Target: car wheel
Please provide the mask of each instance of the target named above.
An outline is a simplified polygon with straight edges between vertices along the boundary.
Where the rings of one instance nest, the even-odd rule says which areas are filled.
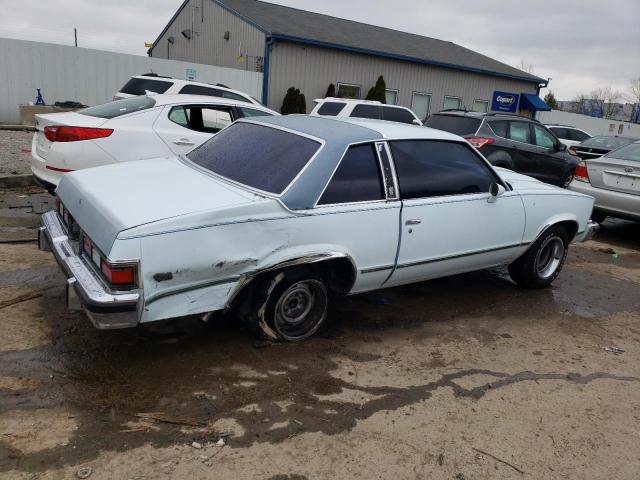
[[[259,337],[279,341],[295,342],[304,340],[315,334],[324,322],[327,316],[329,297],[327,288],[323,279],[311,271],[300,270],[279,272],[267,279],[262,279],[255,284],[252,291],[249,308],[245,308],[242,317],[244,322],[252,332]]]
[[[561,226],[553,226],[545,231],[534,243],[529,250],[509,266],[509,273],[513,280],[520,286],[524,288],[544,288],[551,284],[559,274],[564,264],[568,251],[568,238],[566,230]]]
[[[573,171],[569,172],[568,172],[566,176],[562,182],[562,188],[568,188],[569,184],[573,181],[575,172]]]
[[[606,219],[607,215],[601,212],[597,211],[594,210],[591,215],[591,220],[599,224],[603,223]]]

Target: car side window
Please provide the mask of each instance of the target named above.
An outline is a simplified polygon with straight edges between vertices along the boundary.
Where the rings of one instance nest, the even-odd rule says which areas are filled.
[[[317,114],[327,116],[337,116],[347,104],[343,102],[330,102],[326,101],[318,108]]]
[[[509,121],[509,133],[508,138],[515,141],[531,144],[531,134],[530,132],[529,123],[525,122],[517,121]]]
[[[488,123],[497,136],[504,138],[507,138],[508,125],[508,121],[492,121]]]
[[[390,142],[392,154],[396,168],[399,184],[401,199],[407,199],[479,193],[489,192],[490,185],[498,182],[497,178],[482,159],[468,145],[454,142],[427,140],[402,140]]]
[[[365,118],[372,119],[380,119],[380,109],[379,105],[360,104],[355,106],[350,116],[351,117]]]
[[[173,107],[169,114],[169,119],[175,123],[189,129],[209,133],[216,133],[228,125],[233,121],[229,108],[225,107],[194,106]]]
[[[569,130],[570,138],[572,140],[582,142],[590,138],[592,138],[587,134],[579,130],[571,129],[573,130]]]
[[[190,94],[210,96],[221,97],[222,91],[218,89],[200,86],[198,85],[186,85],[178,92],[181,94]]]
[[[239,111],[242,116],[245,117],[268,116],[273,116],[273,113],[255,109],[243,107],[236,107]]]
[[[556,140],[552,134],[548,132],[545,128],[540,125],[535,124],[533,125],[535,137],[535,145],[545,148],[550,149],[554,148],[556,144]]]
[[[366,144],[350,147],[347,151],[329,182],[318,203],[320,205],[348,203],[381,200],[385,198],[383,186],[378,159],[373,144]]]
[[[415,119],[413,115],[408,111],[402,108],[386,107],[382,107],[383,119],[384,120],[397,122],[409,124],[412,124]]]
[[[230,99],[242,102],[249,103],[248,99],[240,95],[236,94],[232,92],[224,91],[225,90],[221,91],[221,96],[224,98]]]
[[[550,127],[549,130],[551,130],[558,138],[563,139],[570,139],[570,134],[571,130],[564,128],[554,127]]]

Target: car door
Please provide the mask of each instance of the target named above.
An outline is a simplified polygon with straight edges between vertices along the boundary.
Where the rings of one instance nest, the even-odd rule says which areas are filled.
[[[186,154],[209,139],[213,135],[232,122],[235,118],[231,107],[222,105],[176,105],[166,107],[154,124],[155,131],[176,155]]]
[[[296,221],[302,230],[299,236],[307,234],[311,237],[310,241],[330,245],[339,245],[338,249],[345,248],[353,259],[358,269],[357,278],[352,293],[379,288],[389,276],[393,269],[398,246],[399,233],[398,226],[401,204],[399,199],[387,149],[384,142],[353,145],[348,148],[327,184],[310,216]],[[304,221],[311,222],[309,226],[301,225]]]
[[[521,243],[525,225],[524,209],[520,196],[514,191],[509,190],[481,156],[465,143],[429,140],[402,140],[389,142],[397,175],[402,205],[400,230],[401,234],[396,266],[386,285],[395,285],[485,268],[510,262],[522,251]],[[492,182],[500,185],[500,195],[492,197],[489,193]]]
[[[517,120],[519,121],[508,121],[507,146],[511,151],[514,162],[514,170],[520,173],[536,177],[538,170],[538,164],[536,154],[536,146],[533,144],[532,133],[530,126],[530,122]]]
[[[538,124],[532,123],[533,136],[535,144],[534,154],[536,157],[538,172],[535,177],[547,183],[551,183],[557,185],[561,185],[567,173],[567,164],[564,153],[559,148],[561,142],[550,132],[543,126]]]

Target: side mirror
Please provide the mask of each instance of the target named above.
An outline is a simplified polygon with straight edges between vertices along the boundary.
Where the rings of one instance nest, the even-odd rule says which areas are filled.
[[[493,182],[495,183],[491,183],[489,190],[490,195],[487,201],[490,203],[494,203],[499,195],[504,191],[504,188],[499,185],[500,184]]]
[[[557,147],[556,145],[556,150],[560,152],[562,151],[566,151],[567,150],[567,146],[563,143],[562,142],[558,142]]]
[[[414,119],[412,123],[416,125],[421,126],[423,125],[421,121],[417,119]]]

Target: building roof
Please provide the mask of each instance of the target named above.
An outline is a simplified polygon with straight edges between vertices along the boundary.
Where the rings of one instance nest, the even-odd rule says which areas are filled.
[[[548,83],[543,79],[451,42],[340,18],[283,6],[256,0],[212,0],[273,38],[311,44],[425,64],[538,83]],[[156,41],[154,46],[173,21],[172,19]],[[176,14],[182,10],[188,0],[185,1]]]

